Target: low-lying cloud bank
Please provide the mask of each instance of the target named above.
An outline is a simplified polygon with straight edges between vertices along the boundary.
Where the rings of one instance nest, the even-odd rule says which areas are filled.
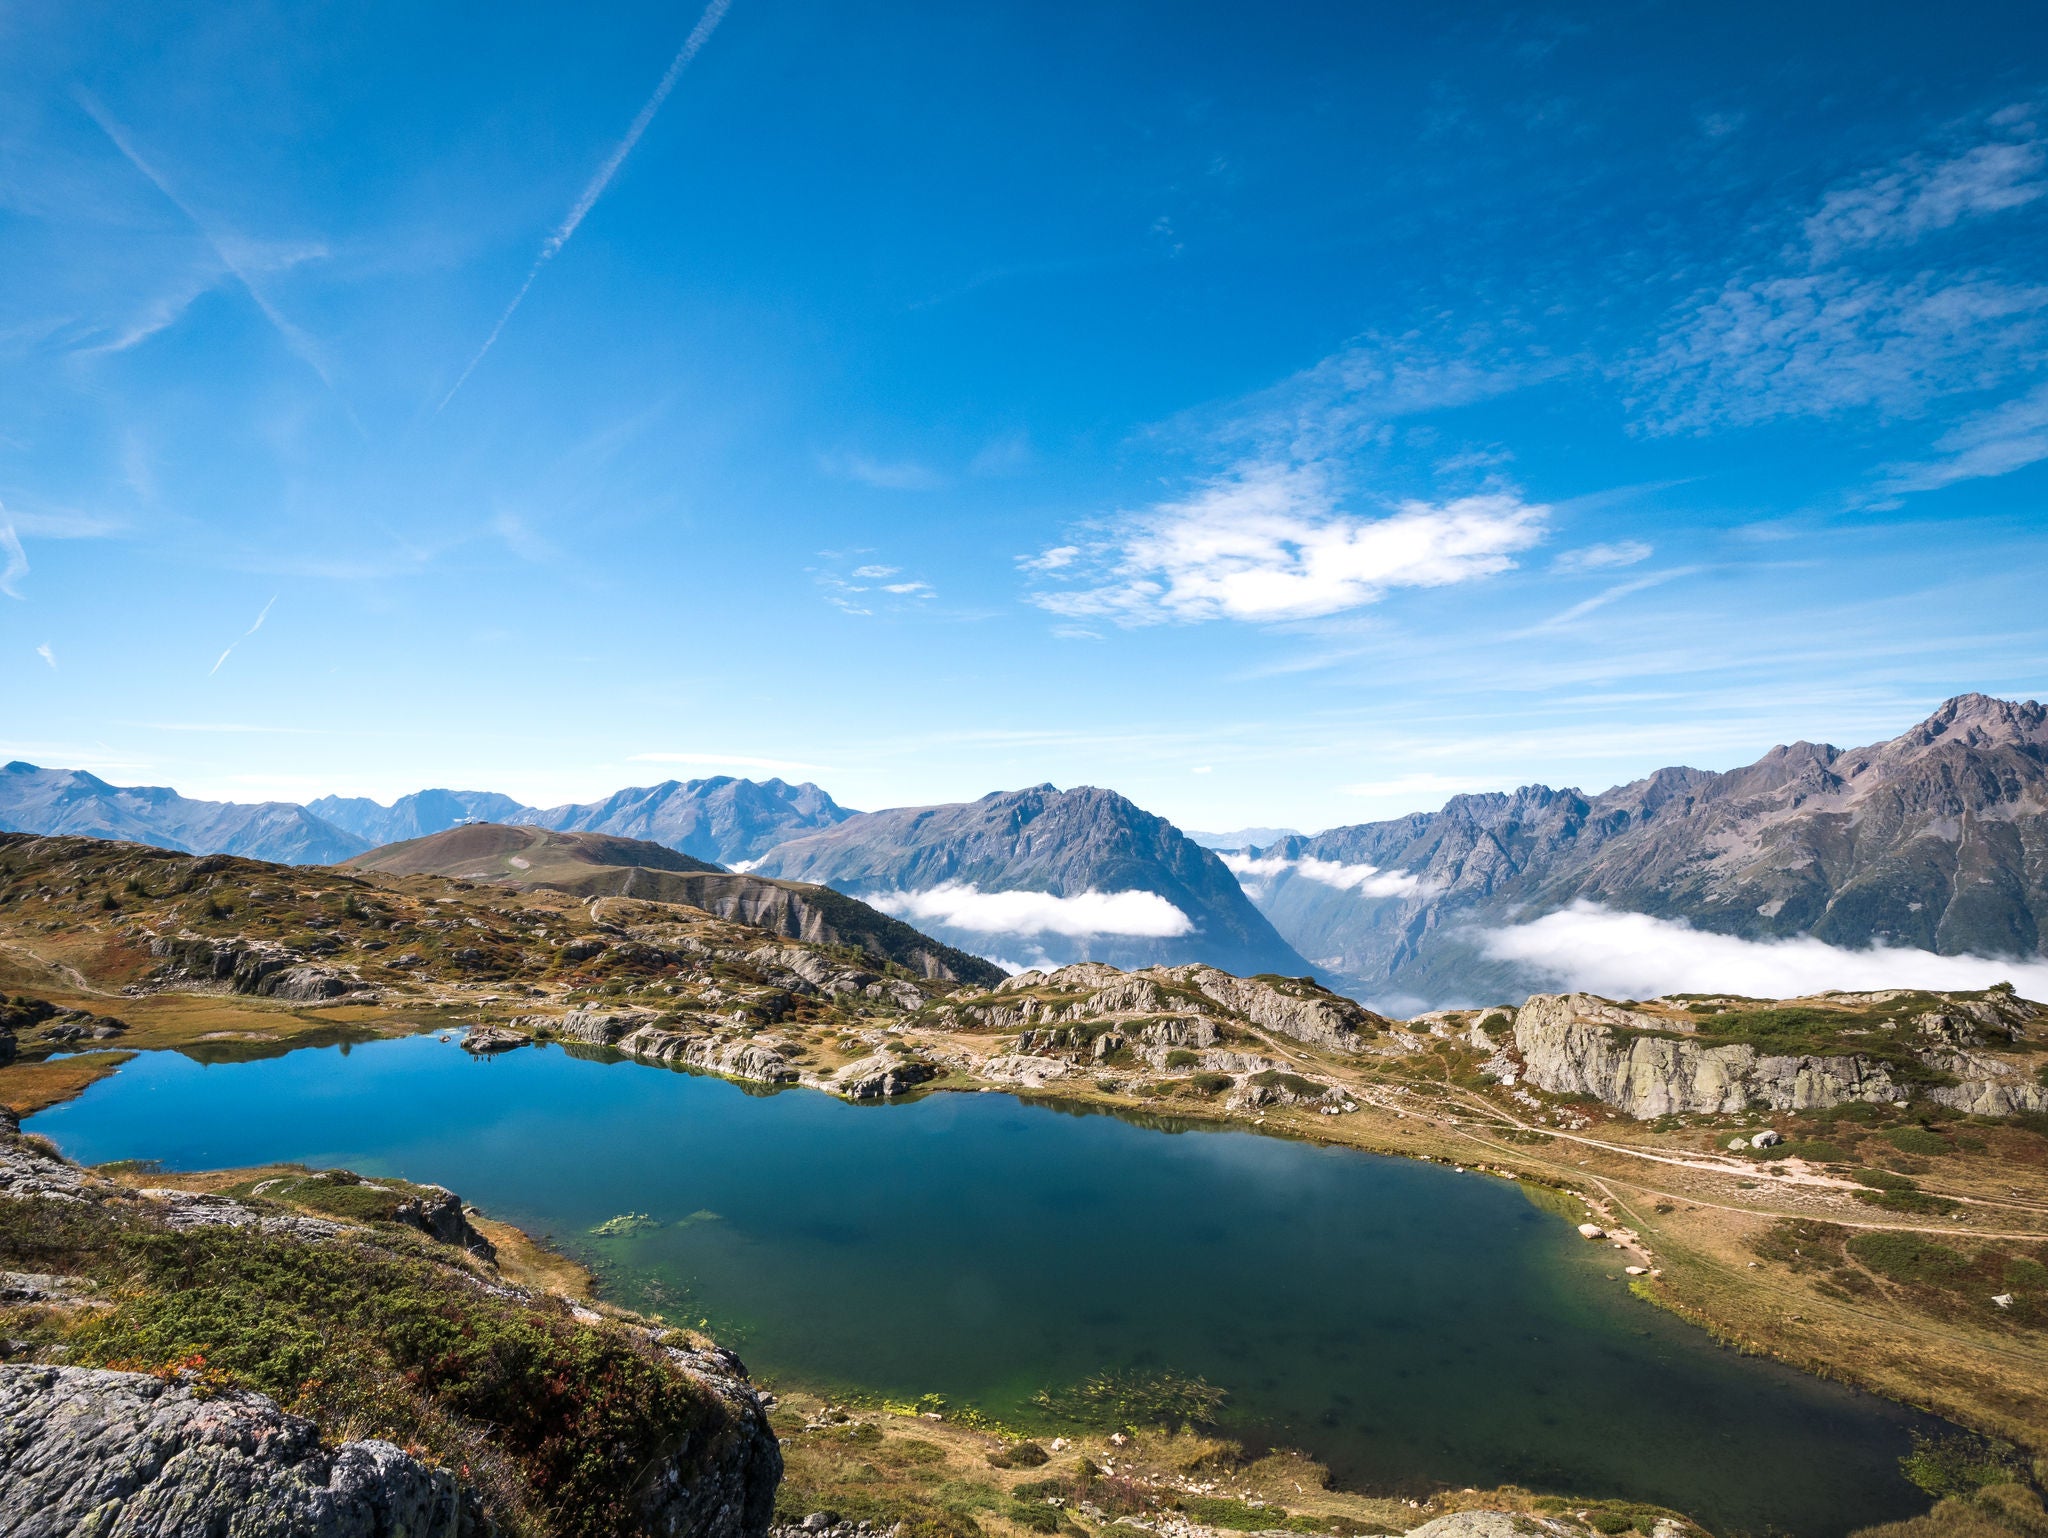
[[[880,894],[864,898],[870,905],[905,921],[927,923],[979,934],[1019,935],[1054,934],[1072,938],[1112,936],[1171,938],[1191,933],[1195,925],[1179,908],[1157,893],[1135,890],[1111,893],[1089,892],[1069,896],[1027,891],[983,891],[967,883],[946,883],[924,891]]]
[[[1615,997],[1643,998],[1672,993],[1729,993],[1771,998],[1793,997],[1831,990],[1859,991],[1895,988],[1970,990],[2009,980],[2024,997],[2048,999],[2048,961],[1941,955],[1904,947],[1843,948],[1810,938],[1751,940],[1699,931],[1684,922],[1620,912],[1584,901],[1527,923],[1481,933],[1479,944],[1489,958],[1519,963],[1560,986]]]
[[[1335,889],[1356,891],[1360,896],[1370,898],[1406,897],[1424,892],[1431,886],[1426,878],[1411,872],[1383,869],[1366,863],[1350,864],[1307,857],[1292,861],[1278,856],[1258,857],[1224,852],[1218,856],[1247,889],[1263,888],[1278,876],[1289,873]]]

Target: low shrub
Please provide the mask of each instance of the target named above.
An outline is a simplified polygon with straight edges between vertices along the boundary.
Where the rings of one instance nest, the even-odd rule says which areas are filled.
[[[1893,1128],[1884,1134],[1885,1140],[1902,1152],[1913,1155],[1945,1155],[1951,1151],[1951,1145],[1938,1134],[1923,1126],[1910,1125]]]

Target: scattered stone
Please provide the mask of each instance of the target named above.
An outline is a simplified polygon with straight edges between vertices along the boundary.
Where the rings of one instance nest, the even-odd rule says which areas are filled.
[[[1782,1134],[1773,1129],[1766,1129],[1753,1135],[1750,1140],[1751,1146],[1759,1149],[1782,1145],[1784,1141]]]
[[[477,1025],[470,1028],[464,1038],[462,1045],[464,1050],[478,1057],[498,1054],[530,1044],[530,1038],[515,1031],[487,1025]]]
[[[1595,1224],[1589,1222],[1578,1225],[1577,1231],[1584,1238],[1590,1241],[1600,1240],[1606,1237],[1605,1230]]]

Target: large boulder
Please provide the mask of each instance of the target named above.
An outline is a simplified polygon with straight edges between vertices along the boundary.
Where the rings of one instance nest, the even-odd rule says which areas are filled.
[[[449,1471],[429,1468],[388,1441],[359,1441],[325,1449],[312,1422],[285,1412],[262,1395],[231,1390],[205,1394],[191,1386],[143,1374],[54,1366],[0,1366],[0,1530],[14,1538],[185,1538],[196,1533],[231,1538],[433,1538],[483,1530],[481,1514]]]

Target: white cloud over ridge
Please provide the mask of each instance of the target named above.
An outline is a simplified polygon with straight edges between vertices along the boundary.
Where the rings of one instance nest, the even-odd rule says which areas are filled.
[[[1285,873],[1336,889],[1353,891],[1363,898],[1377,899],[1414,896],[1432,890],[1432,883],[1425,877],[1408,871],[1386,870],[1367,863],[1354,864],[1304,857],[1294,861],[1278,856],[1255,857],[1235,853],[1219,853],[1219,858],[1243,883],[1257,888]]]
[[[1617,997],[1644,998],[1673,993],[1730,993],[1769,998],[1794,997],[1831,990],[1860,991],[1890,988],[1974,989],[2009,980],[2026,997],[2048,998],[2048,961],[1942,955],[1904,947],[1843,948],[1810,938],[1750,940],[1698,930],[1683,922],[1612,910],[1584,900],[1530,922],[1480,933],[1480,948],[1490,958],[1522,964],[1557,986]]]
[[[1148,891],[1088,892],[1067,896],[1031,891],[983,891],[968,883],[949,882],[923,891],[876,894],[863,898],[873,907],[907,921],[921,921],[978,934],[1005,935],[1055,934],[1071,938],[1114,936],[1141,938],[1171,938],[1192,933],[1194,925],[1185,913],[1164,897]]]
[[[1058,546],[1022,563],[1031,571],[1054,572],[1089,585],[1035,593],[1032,602],[1067,618],[1105,618],[1125,627],[1218,620],[1272,622],[1325,616],[1373,604],[1392,589],[1445,586],[1494,574],[1514,566],[1513,556],[1543,538],[1548,510],[1503,491],[1439,502],[1406,501],[1387,517],[1363,517],[1340,512],[1327,474],[1317,467],[1263,462],[1243,465],[1184,499],[1120,517],[1109,537],[1090,547]]]

